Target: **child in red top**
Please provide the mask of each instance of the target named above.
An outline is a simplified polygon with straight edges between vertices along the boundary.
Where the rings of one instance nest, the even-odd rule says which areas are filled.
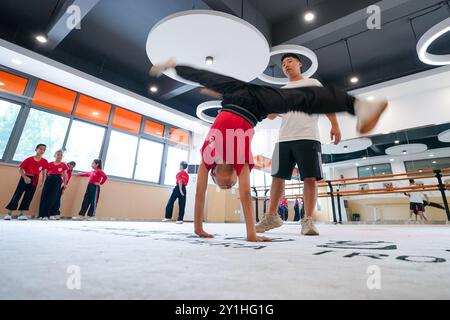
[[[106,182],[108,178],[106,174],[102,170],[102,161],[99,159],[95,159],[91,165],[93,171],[86,173],[82,173],[78,176],[85,177],[89,177],[89,181],[85,195],[83,200],[81,209],[79,213],[79,217],[74,217],[71,219],[78,220],[84,220],[86,212],[88,210],[89,220],[93,220],[98,202],[100,193],[100,185],[102,185]]]
[[[55,220],[60,220],[61,213],[60,211],[61,205],[62,199],[61,201],[62,196],[67,188],[70,180],[72,176],[73,169],[75,168],[77,162],[71,161],[67,163],[68,170],[67,171],[67,180],[65,184],[63,183],[65,182],[61,181],[61,195],[60,195],[58,203],[56,207],[56,214],[54,217]]]
[[[178,198],[179,206],[179,213],[177,221],[177,224],[182,224],[184,216],[185,211],[186,197],[186,187],[189,181],[189,176],[185,170],[187,169],[188,163],[183,160],[180,164],[179,171],[176,176],[176,185],[172,192],[171,196],[166,207],[165,218],[163,222],[172,221],[173,207],[174,203]]]
[[[28,211],[39,181],[40,174],[43,173],[43,180],[41,185],[44,183],[48,164],[47,160],[42,157],[46,150],[46,144],[38,144],[35,149],[36,153],[35,157],[30,157],[24,160],[19,166],[19,172],[21,176],[20,180],[13,196],[10,202],[5,208],[9,210],[4,217],[4,220],[11,220],[13,211],[17,209],[20,198],[24,195],[19,207],[20,214],[19,212],[18,220],[28,220],[25,211]]]
[[[41,220],[55,219],[56,214],[57,215],[59,203],[60,201],[62,188],[65,188],[67,181],[67,175],[68,167],[62,160],[64,154],[62,150],[58,150],[54,156],[56,161],[48,163],[47,177],[42,191],[40,204],[39,209],[39,216]],[[61,179],[63,183],[61,186]]]

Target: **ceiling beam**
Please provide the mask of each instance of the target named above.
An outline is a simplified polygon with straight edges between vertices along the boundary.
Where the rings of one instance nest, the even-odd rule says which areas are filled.
[[[68,13],[67,10],[70,6],[75,6],[79,8],[81,29],[82,27],[81,20],[91,11],[100,0],[69,0],[64,3],[59,10],[58,17],[50,29],[47,34],[48,40],[48,44],[45,49],[51,50],[55,49],[68,34],[74,29],[69,22],[71,22],[72,17],[71,17],[73,13]]]
[[[166,101],[171,99],[177,96],[187,92],[195,88],[194,86],[185,84],[166,93],[160,96],[159,99]]]

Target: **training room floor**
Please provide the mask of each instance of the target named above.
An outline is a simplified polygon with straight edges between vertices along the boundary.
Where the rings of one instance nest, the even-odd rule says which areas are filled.
[[[244,224],[206,224],[206,230],[216,234],[216,238],[205,240],[193,236],[193,224],[176,225],[172,223],[142,222],[17,221],[0,221],[0,299],[395,299],[450,299],[450,225],[318,225],[321,235],[317,237],[299,236],[300,225],[287,225],[266,234],[277,240],[271,243],[247,243],[243,238],[245,228]]]

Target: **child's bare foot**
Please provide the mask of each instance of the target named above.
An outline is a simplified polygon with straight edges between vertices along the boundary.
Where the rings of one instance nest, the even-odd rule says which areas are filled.
[[[386,110],[388,106],[388,102],[385,98],[377,101],[370,101],[356,100],[355,105],[355,114],[357,118],[357,131],[362,134],[365,134],[373,130],[379,120],[381,116]]]
[[[150,70],[149,73],[151,76],[158,77],[162,75],[164,71],[168,70],[166,69],[174,68],[176,67],[176,63],[174,59],[170,59],[166,61],[165,62],[153,65]]]
[[[203,230],[199,231],[196,231],[195,234],[202,238],[214,238],[214,236],[210,234],[209,234]]]
[[[272,240],[272,239],[267,237],[261,236],[256,236],[254,237],[247,237],[247,241],[252,242],[271,242]]]

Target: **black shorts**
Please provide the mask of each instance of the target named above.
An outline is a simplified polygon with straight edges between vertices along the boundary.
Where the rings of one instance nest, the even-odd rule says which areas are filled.
[[[415,203],[411,202],[410,205],[410,210],[412,210],[416,215],[419,212],[424,212],[424,207],[423,203]]]
[[[316,180],[323,180],[322,164],[321,145],[320,141],[310,140],[294,140],[296,141],[281,142],[277,143],[274,150],[272,158],[272,177],[278,178],[291,181],[293,169],[297,163],[302,181],[307,178],[316,178]]]

